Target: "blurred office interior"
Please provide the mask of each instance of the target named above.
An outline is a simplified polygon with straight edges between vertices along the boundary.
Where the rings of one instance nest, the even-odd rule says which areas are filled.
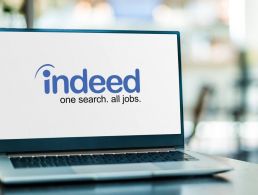
[[[185,120],[185,134],[187,147],[193,150],[258,163],[258,30],[258,25],[256,21],[258,17],[258,1],[254,0],[0,0],[0,27],[23,28],[64,28],[103,29],[140,29],[163,30],[179,30],[182,34],[183,87]]]

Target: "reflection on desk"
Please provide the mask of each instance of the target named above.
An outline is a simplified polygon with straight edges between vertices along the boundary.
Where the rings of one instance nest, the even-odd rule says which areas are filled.
[[[95,184],[93,183],[89,184],[85,183],[69,184],[70,185],[65,184],[33,186],[13,187],[4,187],[2,193],[10,195],[17,194],[42,194],[46,195],[50,194],[61,195],[71,194],[104,195],[136,195],[155,194],[159,195],[172,194],[182,194],[183,190],[186,190],[183,187],[201,184],[202,188],[206,186],[214,185],[218,185],[222,186],[228,184],[228,182],[222,179],[210,178],[190,178],[184,179],[174,179],[166,180],[164,179],[160,180],[138,181],[118,182],[110,183],[112,182]]]

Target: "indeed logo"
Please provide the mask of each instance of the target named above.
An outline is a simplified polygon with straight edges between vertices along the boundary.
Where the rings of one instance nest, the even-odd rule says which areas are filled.
[[[46,95],[51,93],[56,94],[59,92],[63,92],[67,94],[71,92],[78,94],[83,93],[87,93],[90,91],[94,93],[102,93],[106,91],[106,90],[112,93],[118,93],[124,90],[128,93],[140,93],[140,69],[135,69],[134,73],[130,75],[130,74],[123,77],[118,75],[111,75],[107,77],[100,75],[92,75],[88,74],[88,70],[85,68],[78,74],[69,77],[63,74],[59,75],[52,74],[51,70],[56,67],[50,64],[44,64],[36,70],[35,79],[43,68],[42,75],[44,82],[44,91]]]

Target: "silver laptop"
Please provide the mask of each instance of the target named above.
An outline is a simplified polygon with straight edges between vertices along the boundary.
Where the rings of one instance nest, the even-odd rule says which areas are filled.
[[[184,150],[183,106],[182,97],[180,39],[180,33],[171,31],[131,31],[109,30],[44,30],[0,29],[0,87],[1,91],[0,100],[0,178],[2,183],[11,184],[89,180],[112,180],[175,176],[214,174],[230,170],[230,167],[207,156]]]

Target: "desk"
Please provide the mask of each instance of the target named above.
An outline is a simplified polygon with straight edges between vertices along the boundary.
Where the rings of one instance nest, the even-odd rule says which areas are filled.
[[[70,194],[74,195],[78,194],[101,195],[143,195],[147,194],[156,195],[171,195],[175,194],[188,195],[231,195],[235,194],[248,195],[258,195],[258,165],[225,158],[213,157],[229,164],[234,167],[234,171],[224,173],[209,177],[198,177],[176,178],[130,181],[123,182],[119,181],[113,182],[91,183],[86,183],[60,184],[24,186],[1,186],[1,194],[14,195],[26,194],[41,195],[47,195],[52,194],[59,195],[66,195]]]

